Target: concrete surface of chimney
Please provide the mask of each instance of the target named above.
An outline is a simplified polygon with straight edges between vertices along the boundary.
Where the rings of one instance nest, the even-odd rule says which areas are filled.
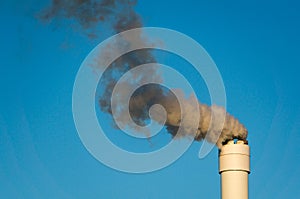
[[[223,145],[219,152],[219,172],[221,176],[221,199],[248,199],[248,175],[250,172],[250,149],[246,142],[239,140],[236,143],[232,140],[227,143],[228,144]]]

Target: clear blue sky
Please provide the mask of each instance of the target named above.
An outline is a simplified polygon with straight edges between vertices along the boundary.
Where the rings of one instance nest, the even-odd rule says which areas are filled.
[[[194,143],[182,157],[170,166],[162,170],[146,174],[129,174],[116,171],[104,166],[92,157],[83,146],[77,134],[72,116],[72,89],[76,73],[86,55],[102,40],[108,36],[105,30],[97,40],[89,40],[79,32],[73,31],[65,25],[45,25],[33,18],[37,11],[47,5],[47,1],[28,0],[24,1],[8,0],[0,2],[1,38],[0,97],[0,198],[167,198],[220,198],[217,149],[213,150],[207,157],[201,160],[197,157],[201,143]],[[300,198],[299,180],[300,176],[300,114],[299,110],[300,86],[298,82],[300,70],[299,48],[300,44],[300,3],[296,1],[197,1],[190,0],[174,1],[147,0],[138,2],[136,10],[143,17],[145,26],[156,26],[170,28],[185,33],[202,44],[217,64],[225,84],[227,96],[228,111],[242,121],[248,127],[251,150],[250,198],[261,199],[272,198]],[[190,81],[199,81],[190,74]],[[163,140],[170,136],[165,134]],[[139,146],[134,144],[129,147]]]

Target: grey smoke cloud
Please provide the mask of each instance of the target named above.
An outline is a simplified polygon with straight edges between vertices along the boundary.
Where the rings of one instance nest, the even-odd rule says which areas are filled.
[[[138,1],[120,0],[104,0],[100,1],[92,0],[52,0],[51,5],[39,14],[40,20],[51,21],[55,18],[62,19],[66,19],[77,22],[81,28],[87,32],[88,36],[95,36],[93,30],[101,23],[105,24],[115,33],[117,33],[134,28],[138,28],[143,26],[141,17],[135,12],[134,7]],[[162,105],[167,113],[165,124],[167,130],[174,138],[181,123],[182,117],[188,118],[186,121],[195,119],[195,107],[192,106],[189,98],[180,97],[185,107],[180,107],[177,99],[173,92],[159,85],[149,84],[138,89],[133,94],[129,102],[129,111],[133,121],[140,125],[145,125],[149,119],[149,110],[153,105],[158,104]],[[175,137],[183,137],[190,136],[199,141],[205,138],[209,141],[217,144],[220,148],[222,143],[230,139],[238,138],[239,139],[246,139],[248,133],[246,128],[236,119],[225,111],[225,109],[216,105],[208,106],[199,102],[197,105],[200,111],[200,117],[199,126],[197,132],[190,132],[188,125],[184,126],[184,133]],[[125,72],[142,64],[156,62],[155,58],[152,53],[151,49],[143,49],[145,50],[134,51],[120,57],[112,63],[108,69],[104,73],[103,77],[100,81],[101,87],[104,92],[101,93],[99,100],[99,105],[102,111],[107,113],[112,114],[111,105],[111,98],[113,90],[118,80]],[[122,46],[111,46],[107,48],[107,53],[120,48],[124,48],[128,45],[143,43],[148,42],[146,38],[139,32],[124,39]],[[162,78],[158,72],[150,69],[147,72],[133,79],[132,81],[143,81],[150,78],[155,80],[155,82],[163,82]],[[163,121],[158,115],[155,119],[158,121]],[[123,120],[122,123],[126,124],[127,120]],[[129,82],[124,88],[132,84]],[[221,122],[225,116],[225,123]],[[117,118],[122,121],[122,116]],[[218,135],[221,130],[221,136]]]

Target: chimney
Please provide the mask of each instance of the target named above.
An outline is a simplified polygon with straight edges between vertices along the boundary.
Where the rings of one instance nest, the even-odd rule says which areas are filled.
[[[232,140],[226,143],[219,151],[219,171],[221,178],[221,199],[248,199],[248,175],[250,172],[250,149],[248,145],[247,141],[239,140],[236,141]]]

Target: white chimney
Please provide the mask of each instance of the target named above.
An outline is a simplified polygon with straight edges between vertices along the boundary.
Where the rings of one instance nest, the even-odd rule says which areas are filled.
[[[238,140],[236,143],[232,140],[227,143],[228,144],[223,145],[219,152],[219,172],[221,176],[221,199],[248,199],[248,175],[250,172],[250,149],[246,141]]]

